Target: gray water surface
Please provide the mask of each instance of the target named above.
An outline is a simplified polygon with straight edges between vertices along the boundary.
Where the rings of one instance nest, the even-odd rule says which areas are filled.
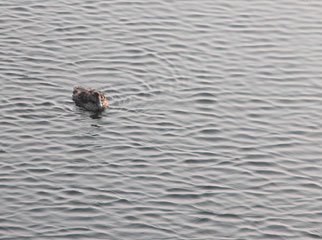
[[[204,0],[193,1],[165,0],[69,1],[11,0],[0,3],[0,239],[192,239],[322,239],[322,233],[322,49],[322,2],[317,0],[250,1]],[[104,92],[109,102],[109,108],[101,114],[94,114],[76,107],[71,99],[72,89],[77,85],[95,88]]]

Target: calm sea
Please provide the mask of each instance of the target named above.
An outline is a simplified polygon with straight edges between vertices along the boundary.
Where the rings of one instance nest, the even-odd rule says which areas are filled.
[[[95,239],[197,240],[210,239],[221,240],[322,239],[322,4],[320,0],[251,0],[228,1],[224,0],[91,0],[12,0],[0,2],[0,240]],[[110,105],[102,114],[94,114],[76,107],[71,99],[72,89],[78,85],[104,91]]]

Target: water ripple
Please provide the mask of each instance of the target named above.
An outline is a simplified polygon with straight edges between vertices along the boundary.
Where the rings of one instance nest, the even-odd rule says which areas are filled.
[[[241,1],[235,2],[202,0],[197,2],[185,1],[78,1],[71,3],[60,1],[44,3],[38,0],[24,2],[14,1],[0,3],[3,14],[0,18],[0,80],[2,84],[0,92],[0,186],[1,192],[0,239],[281,239],[318,239],[322,237],[320,216],[322,180],[320,176],[321,136],[321,46],[321,3],[317,1],[302,2]],[[71,98],[72,88],[76,85],[96,88],[105,92],[110,107],[100,114],[89,113],[75,106]]]

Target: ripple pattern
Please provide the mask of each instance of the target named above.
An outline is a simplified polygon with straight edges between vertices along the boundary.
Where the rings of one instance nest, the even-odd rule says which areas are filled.
[[[0,239],[250,239],[322,239],[321,223],[322,156],[322,94],[322,43],[322,3],[316,0],[271,2],[267,0],[209,1],[161,1],[123,0],[67,1],[14,0],[0,2],[0,160]],[[92,114],[75,107],[71,99],[71,90],[76,84],[104,91],[111,106],[101,114]]]

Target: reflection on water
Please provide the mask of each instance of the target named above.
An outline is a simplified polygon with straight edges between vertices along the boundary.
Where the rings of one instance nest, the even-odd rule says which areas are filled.
[[[25,3],[15,0],[0,3],[2,14],[0,18],[0,117],[0,189],[1,216],[0,239],[268,239],[318,239],[322,237],[320,217],[322,180],[321,175],[321,79],[322,73],[321,24],[322,4],[318,1],[233,1],[73,1],[48,1],[31,0]],[[103,113],[90,113],[75,106],[71,98],[72,88],[77,85],[96,88],[104,92],[110,105]]]
[[[100,119],[101,117],[101,113],[99,112],[94,112],[96,113],[91,113],[90,117],[93,119]],[[96,125],[91,125],[94,126],[98,126]]]

